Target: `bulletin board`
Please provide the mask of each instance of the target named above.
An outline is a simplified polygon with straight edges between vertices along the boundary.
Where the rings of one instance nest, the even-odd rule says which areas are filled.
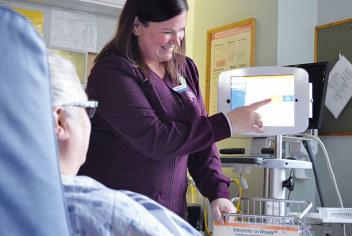
[[[352,18],[348,19],[323,25],[317,26],[315,29],[315,61],[328,61],[330,65],[330,70],[337,61],[341,52],[352,64]],[[336,120],[331,113],[324,107],[322,128],[318,131],[322,135],[352,135],[352,100],[350,100],[338,118]]]
[[[255,24],[256,22],[254,18],[250,18],[242,21],[214,28],[207,31],[207,45],[206,68],[205,100],[207,110],[209,114],[213,114],[217,112],[217,104],[218,78],[220,73],[224,71],[237,68],[254,66],[255,35]]]
[[[27,18],[33,25],[40,35],[42,35],[48,50],[65,58],[73,63],[83,87],[86,85],[87,80],[93,61],[97,54],[98,30],[98,22],[97,18],[101,18],[94,12],[90,13],[85,10],[76,10],[69,5],[66,7],[55,7],[50,5],[43,5],[39,3],[28,5],[19,1],[14,1],[12,4],[11,0],[7,5]]]

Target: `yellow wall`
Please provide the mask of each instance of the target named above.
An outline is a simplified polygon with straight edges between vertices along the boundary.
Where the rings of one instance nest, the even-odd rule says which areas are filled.
[[[200,76],[200,84],[203,96],[205,93],[206,47],[206,43],[207,30],[228,24],[251,18],[255,18],[257,27],[256,32],[255,59],[256,66],[276,65],[277,53],[277,22],[278,0],[220,0],[216,1],[212,0],[188,0],[190,8],[188,15],[188,23],[186,31],[187,37],[187,54],[196,62]]]
[[[200,84],[203,97],[205,93],[206,59],[206,43],[207,30],[253,17],[257,19],[262,19],[268,16],[269,20],[259,21],[262,30],[265,29],[267,33],[271,28],[276,17],[277,0],[267,0],[265,4],[255,0],[220,0],[216,1],[212,0],[187,0],[190,8],[188,15],[186,32],[187,38],[186,46],[187,53],[195,62],[198,68],[200,76]],[[247,178],[251,189],[244,195],[255,197],[256,196],[262,196],[262,188],[263,168],[255,168]],[[240,138],[232,138],[224,140],[218,143],[218,148],[228,148],[243,147],[250,151],[251,139],[242,137]],[[259,47],[260,50],[268,50],[268,53],[259,51],[256,51],[256,54],[266,54],[266,61],[262,63],[260,59],[259,64],[272,63],[276,60],[275,56],[277,52],[271,48],[270,44],[265,42],[265,47]],[[223,168],[225,174],[233,178],[238,177],[238,174],[231,168]],[[268,40],[273,42],[273,46],[276,41],[269,38]],[[269,34],[274,36],[276,34]],[[263,6],[258,6],[264,4]]]
[[[194,42],[194,24],[195,0],[188,0],[189,10],[187,16],[186,35],[186,53],[189,57],[193,58],[193,52],[194,46],[193,48]]]
[[[242,7],[238,1],[230,0],[221,0],[217,1],[209,0],[188,0],[189,7],[190,7],[188,15],[186,32],[187,38],[186,47],[188,57],[189,55],[194,60],[198,68],[200,76],[200,85],[203,96],[205,95],[205,82],[206,60],[206,36],[207,30],[223,25],[235,22],[237,21],[238,15],[234,16],[234,9]],[[246,138],[237,138],[235,139],[229,139],[219,142],[219,147],[249,147],[249,140]]]
[[[193,39],[193,48],[192,56],[198,67],[200,75],[200,83],[202,90],[204,96],[205,92],[205,80],[206,46],[206,38],[207,30],[220,26],[231,23],[235,22],[234,9],[238,7],[235,3],[237,2],[233,0],[220,0],[216,1],[212,0],[191,0],[194,2],[194,6]]]

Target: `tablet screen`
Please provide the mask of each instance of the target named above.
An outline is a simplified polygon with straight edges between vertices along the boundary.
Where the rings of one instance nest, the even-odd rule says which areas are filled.
[[[292,127],[295,125],[294,116],[295,106],[294,75],[288,74],[286,75],[273,75],[239,76],[231,76],[231,90],[230,94],[231,98],[231,110],[241,106],[247,105],[264,99],[271,98],[272,102],[256,110],[261,116],[264,126],[281,126]]]

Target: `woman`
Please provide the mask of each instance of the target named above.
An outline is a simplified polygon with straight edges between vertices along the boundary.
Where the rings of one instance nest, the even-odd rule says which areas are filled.
[[[91,127],[88,116],[93,117],[97,101],[88,101],[79,81],[78,76],[72,64],[68,61],[58,56],[50,55],[49,59],[54,118],[55,124],[55,133],[58,141],[60,168],[62,176],[64,193],[73,235],[112,235],[116,236],[139,235],[149,236],[162,235],[200,235],[196,230],[177,215],[144,196],[132,192],[111,190],[93,179],[85,176],[76,176],[79,168],[84,162],[88,146]]]
[[[86,90],[90,99],[98,100],[100,105],[92,122],[92,134],[86,163],[80,171],[99,180],[111,188],[126,189],[144,194],[170,209],[182,217],[186,217],[186,174],[188,169],[201,193],[210,200],[214,219],[221,220],[221,212],[232,212],[236,210],[228,199],[229,178],[222,174],[218,151],[214,143],[229,137],[233,134],[245,131],[262,131],[262,125],[258,114],[253,111],[269,101],[265,101],[238,109],[227,114],[218,114],[208,117],[204,108],[198,82],[198,73],[195,65],[190,58],[185,57],[185,29],[188,6],[186,0],[127,0],[119,20],[118,30],[114,38],[107,44],[96,58],[95,65],[91,72]]]

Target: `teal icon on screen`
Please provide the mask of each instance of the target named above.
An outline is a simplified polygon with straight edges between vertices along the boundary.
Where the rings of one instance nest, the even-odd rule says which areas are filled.
[[[231,110],[245,105],[246,89],[246,83],[233,83],[231,87]]]

